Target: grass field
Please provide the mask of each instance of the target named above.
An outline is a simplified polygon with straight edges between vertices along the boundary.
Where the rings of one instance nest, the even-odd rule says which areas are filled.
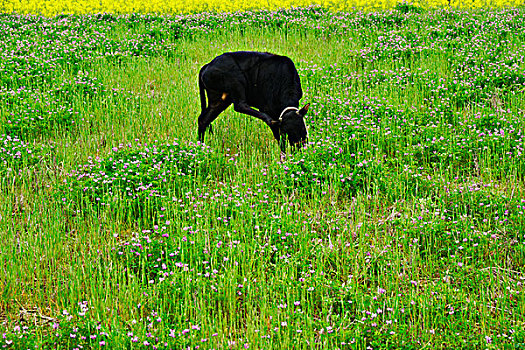
[[[4,349],[451,349],[525,349],[525,165],[524,156],[525,96],[525,9],[468,10],[448,9],[425,10],[401,4],[396,9],[379,12],[332,13],[317,7],[289,10],[177,15],[66,15],[49,18],[32,15],[0,15],[0,146],[0,347]],[[311,103],[307,119],[309,146],[281,160],[277,143],[265,123],[228,109],[214,124],[214,135],[207,135],[206,145],[197,143],[197,117],[200,112],[197,77],[200,67],[222,52],[239,50],[267,51],[291,57],[299,71],[304,93],[301,105]]]

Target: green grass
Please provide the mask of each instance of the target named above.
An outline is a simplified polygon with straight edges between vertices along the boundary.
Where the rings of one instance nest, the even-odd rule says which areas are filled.
[[[311,349],[524,348],[525,210],[523,123],[525,83],[523,9],[333,14],[314,8],[277,12],[191,15],[186,17],[152,16],[115,17],[116,21],[99,21],[95,15],[53,18],[1,16],[0,24],[9,34],[1,45],[0,131],[0,316],[3,348],[101,349],[192,348]],[[281,160],[277,143],[264,123],[228,109],[213,123],[214,135],[206,135],[206,145],[196,144],[199,107],[197,76],[200,67],[223,52],[236,50],[268,51],[289,56],[297,66],[305,94],[300,104],[312,103],[306,121],[309,133],[308,147]]]

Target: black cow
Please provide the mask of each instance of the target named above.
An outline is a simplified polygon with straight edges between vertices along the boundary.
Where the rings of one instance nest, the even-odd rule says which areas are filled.
[[[309,103],[299,110],[299,101],[302,96],[302,91],[298,72],[290,58],[269,53],[240,51],[225,53],[217,57],[202,67],[199,73],[199,86],[202,111],[198,119],[198,128],[199,140],[203,142],[206,129],[229,105],[233,103],[235,111],[256,117],[264,121],[271,129],[275,138],[279,142],[282,135],[287,135],[289,143],[293,146],[300,146],[306,141],[307,133],[303,118],[308,110]],[[284,142],[280,142],[283,153],[286,146]],[[208,97],[208,106],[206,106],[206,99],[205,90]]]

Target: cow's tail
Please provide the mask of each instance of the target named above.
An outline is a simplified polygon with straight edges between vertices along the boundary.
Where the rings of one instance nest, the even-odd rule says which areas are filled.
[[[202,67],[199,73],[199,90],[200,94],[201,108],[203,112],[206,108],[207,107],[205,89],[204,84],[202,80],[202,76],[204,69],[208,66],[206,65]]]

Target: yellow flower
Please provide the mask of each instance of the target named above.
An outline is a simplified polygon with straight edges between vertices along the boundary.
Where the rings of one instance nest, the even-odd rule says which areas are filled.
[[[185,13],[207,11],[227,12],[254,9],[268,9],[273,10],[281,8],[302,7],[316,4],[335,11],[358,9],[370,10],[375,9],[387,9],[395,7],[399,3],[406,3],[406,0],[318,0],[311,1],[303,0],[176,0],[125,0],[118,2],[111,0],[73,0],[69,1],[51,0],[0,0],[0,13],[30,13],[51,16],[62,13],[75,13],[79,14],[103,12],[114,13]],[[450,0],[450,6],[458,8],[505,7],[523,5],[523,0]],[[409,0],[408,3],[415,6],[428,7],[442,7],[449,6],[449,0]]]

